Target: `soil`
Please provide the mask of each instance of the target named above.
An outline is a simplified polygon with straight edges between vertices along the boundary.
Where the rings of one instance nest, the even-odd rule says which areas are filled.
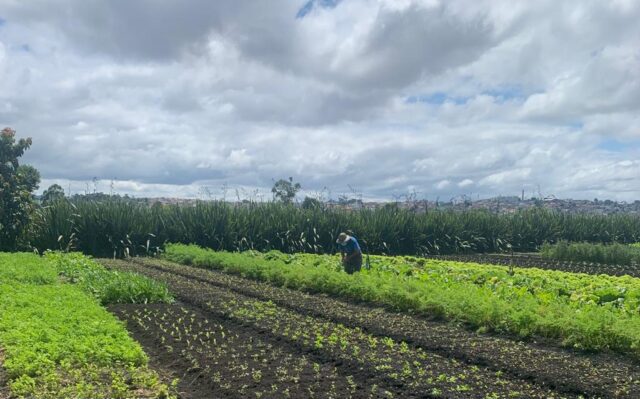
[[[361,370],[356,376],[358,386],[371,386],[376,383],[397,397],[428,397],[483,398],[493,394],[504,398],[518,390],[525,397],[596,397],[611,398],[636,397],[635,384],[628,383],[638,371],[627,364],[618,362],[615,370],[596,371],[599,364],[589,357],[554,348],[550,349],[500,338],[474,335],[462,328],[409,315],[396,314],[389,311],[341,301],[320,295],[310,295],[215,272],[146,259],[138,263],[113,261],[103,261],[109,267],[137,271],[168,283],[180,299],[204,314],[206,318],[224,321],[226,327],[235,331],[249,331],[249,337],[257,336],[300,356],[312,356],[323,364],[331,364],[343,374]],[[337,351],[313,349],[308,343],[292,340],[285,331],[292,325],[297,324],[309,329],[320,323],[336,330],[342,325],[358,328],[349,333],[354,335],[354,346],[359,333],[361,341],[367,337],[392,338],[410,345],[404,357],[396,354],[371,351],[366,356],[389,359],[389,367],[398,369],[387,372],[366,372],[366,367]],[[466,384],[451,384],[410,377],[400,381],[388,377],[397,374],[405,358],[420,363],[423,355],[431,360],[423,363],[427,372],[437,376],[464,376]],[[278,317],[247,319],[237,318],[237,303],[249,308],[259,302],[276,304]],[[352,397],[367,397],[364,391],[359,391]],[[149,348],[145,347],[153,357],[157,349]],[[474,388],[466,391],[465,386]],[[307,319],[314,321],[307,325]]]

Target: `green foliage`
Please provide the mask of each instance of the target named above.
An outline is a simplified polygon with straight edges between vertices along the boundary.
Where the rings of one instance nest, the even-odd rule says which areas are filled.
[[[338,256],[302,254],[289,255],[276,252],[263,254],[251,251],[241,253],[217,252],[190,245],[173,244],[167,246],[164,256],[171,261],[199,267],[216,269],[281,286],[312,292],[318,292],[354,300],[378,303],[400,311],[409,311],[461,322],[483,331],[494,331],[524,337],[541,336],[557,340],[564,345],[587,350],[611,349],[640,357],[640,279],[626,277],[598,276],[532,269],[515,269],[515,274],[510,274],[507,267],[429,260],[411,257],[394,257],[372,256],[372,269],[351,275],[341,272]]]
[[[15,131],[9,128],[5,128],[0,133],[0,250],[16,250],[18,243],[18,239],[28,224],[30,215],[33,208],[33,202],[31,192],[37,188],[40,180],[40,176],[36,169],[27,165],[20,165],[18,160],[32,144],[31,138],[21,139],[16,142]]]
[[[435,211],[419,214],[394,207],[386,207],[382,209],[353,211],[312,207],[307,209],[280,203],[254,203],[237,205],[220,202],[198,202],[195,206],[167,205],[150,206],[120,199],[111,199],[104,201],[62,201],[38,210],[32,230],[27,238],[34,247],[40,250],[73,248],[85,253],[100,257],[122,257],[157,253],[166,242],[191,243],[218,250],[241,250],[254,249],[262,251],[277,250],[284,252],[332,253],[336,250],[335,239],[340,231],[352,230],[372,254],[403,255],[445,254],[479,252],[534,251],[545,242],[556,242],[560,240],[603,242],[640,242],[640,217],[631,215],[581,215],[558,213],[542,209],[525,210],[511,214],[499,215],[484,211],[472,210],[463,212]]]
[[[173,299],[164,283],[157,282],[140,274],[107,270],[103,266],[79,253],[48,252],[44,256],[51,261],[60,275],[70,282],[78,286],[98,299],[102,304],[125,303],[155,303],[159,302],[172,303]]]
[[[630,245],[625,245],[616,243],[610,244],[576,243],[572,243],[565,241],[561,241],[555,244],[544,244],[541,248],[541,255],[545,258],[568,261],[578,261],[617,265],[625,265],[640,264],[640,247],[634,244]]]
[[[286,204],[292,203],[297,193],[301,189],[301,185],[298,183],[294,183],[292,177],[289,177],[289,180],[281,179],[274,183],[274,185],[271,191],[274,195],[274,198]]]
[[[5,358],[3,365],[7,372],[12,393],[15,397],[61,398],[127,398],[136,396],[143,391],[147,397],[166,397],[168,388],[160,382],[156,373],[147,368],[147,358],[140,346],[129,336],[123,325],[104,309],[91,297],[74,285],[62,284],[56,277],[56,271],[50,261],[32,254],[0,254],[0,345],[3,349]]]
[[[42,205],[46,206],[65,198],[64,190],[59,184],[54,184],[44,191],[41,199]]]

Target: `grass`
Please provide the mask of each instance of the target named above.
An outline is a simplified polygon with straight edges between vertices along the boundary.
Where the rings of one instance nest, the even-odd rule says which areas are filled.
[[[3,349],[5,361],[3,365],[8,375],[12,395],[21,398],[94,398],[169,397],[170,388],[161,382],[157,374],[147,367],[147,358],[142,349],[128,334],[121,322],[100,306],[96,298],[79,285],[65,283],[58,278],[58,270],[54,259],[40,257],[33,254],[0,254],[0,345]]]
[[[561,241],[556,244],[544,244],[540,252],[543,257],[556,260],[586,262],[617,265],[625,265],[640,264],[640,245],[636,244],[627,245],[615,243],[611,244],[597,244],[581,242],[579,243],[573,243],[565,241]]]
[[[211,251],[193,246],[169,245],[164,256],[168,260],[204,268],[216,269],[273,284],[310,292],[319,292],[348,299],[381,304],[399,311],[406,311],[464,323],[481,331],[495,331],[525,338],[539,336],[550,338],[565,346],[594,351],[611,349],[640,359],[640,279],[628,277],[597,276],[531,269],[516,269],[513,276],[506,267],[430,260],[407,257],[372,257],[372,270],[351,275],[341,272],[338,257],[304,254],[290,255],[274,252],[264,254],[253,252],[236,253]]]

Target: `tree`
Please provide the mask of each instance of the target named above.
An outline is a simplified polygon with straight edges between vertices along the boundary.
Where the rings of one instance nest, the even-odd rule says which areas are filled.
[[[43,192],[42,199],[42,205],[49,205],[65,197],[64,189],[58,184],[53,184],[47,189]]]
[[[291,176],[288,180],[282,179],[278,180],[274,185],[271,191],[274,195],[274,198],[282,202],[287,204],[291,203],[295,197],[297,193],[301,188],[301,185],[298,183],[294,183]]]
[[[32,144],[31,138],[16,140],[14,129],[6,128],[0,132],[0,250],[13,250],[17,249],[18,238],[28,223],[34,205],[32,196],[32,192],[37,188],[40,181],[40,176],[36,169],[27,165],[20,166],[19,159]]]

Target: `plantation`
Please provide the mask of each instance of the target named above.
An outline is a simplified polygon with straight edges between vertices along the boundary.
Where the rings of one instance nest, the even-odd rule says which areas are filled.
[[[485,211],[450,212],[434,210],[420,214],[390,206],[375,210],[350,211],[313,207],[306,209],[289,204],[273,203],[232,204],[221,202],[199,202],[194,206],[170,205],[148,205],[114,198],[101,201],[81,200],[70,201],[62,200],[38,209],[20,241],[25,249],[74,249],[93,256],[109,257],[142,256],[157,253],[167,242],[193,244],[212,249],[232,251],[252,249],[262,251],[277,250],[287,253],[333,253],[335,249],[335,236],[342,231],[351,229],[371,253],[393,255],[414,255],[528,251],[536,251],[543,243],[564,240],[603,243],[632,243],[640,241],[640,217],[636,215],[608,215],[570,214],[538,209],[525,210],[510,214],[496,214]]]

